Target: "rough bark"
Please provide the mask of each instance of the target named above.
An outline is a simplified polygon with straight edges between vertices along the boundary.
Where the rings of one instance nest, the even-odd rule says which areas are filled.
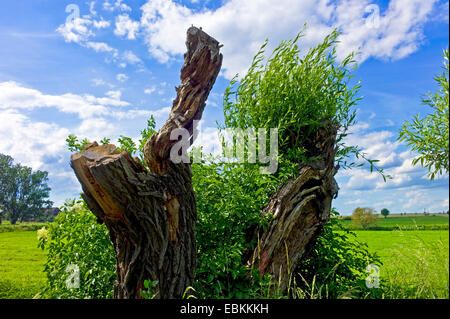
[[[270,274],[276,283],[275,287],[281,292],[285,293],[290,284],[297,266],[301,259],[307,256],[308,252],[312,248],[324,225],[329,219],[332,199],[337,196],[338,188],[334,176],[339,168],[334,166],[336,130],[332,125],[328,125],[316,132],[309,147],[310,155],[316,155],[318,160],[300,166],[298,176],[287,181],[270,199],[264,210],[272,214],[274,218],[267,230],[262,234],[258,234],[258,244],[247,264],[257,268],[261,274]]]
[[[106,225],[115,250],[117,279],[114,290],[115,298],[139,298],[144,279],[158,281],[155,292],[157,298],[180,298],[188,286],[192,284],[196,263],[196,255],[197,251],[195,237],[196,207],[190,165],[185,163],[175,164],[170,161],[170,147],[177,142],[170,139],[170,132],[175,128],[186,128],[192,135],[193,121],[201,118],[206,100],[220,70],[223,56],[219,53],[219,43],[200,29],[192,27],[187,30],[187,52],[184,57],[184,64],[181,70],[181,86],[176,88],[177,94],[169,118],[163,127],[147,141],[144,150],[144,158],[150,172],[124,151],[118,151],[114,145],[99,145],[95,142],[87,146],[82,152],[72,155],[71,165],[83,189],[83,197],[91,211]]]

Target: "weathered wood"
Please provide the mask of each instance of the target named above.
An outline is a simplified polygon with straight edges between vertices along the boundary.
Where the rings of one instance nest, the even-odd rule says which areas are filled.
[[[117,150],[114,145],[99,145],[95,142],[88,146],[81,152],[71,156],[71,165],[83,189],[83,197],[91,211],[106,225],[115,250],[117,279],[114,291],[115,298],[139,298],[144,279],[159,281],[155,292],[157,298],[180,298],[188,286],[193,282],[197,251],[195,237],[196,207],[190,165],[185,163],[175,164],[169,158],[170,148],[176,141],[170,141],[170,132],[175,128],[184,128],[192,132],[193,120],[200,119],[209,93],[221,68],[222,56],[219,52],[219,43],[201,30],[191,26],[187,32],[187,51],[181,73],[181,86],[177,88],[177,97],[174,101],[172,111],[165,125],[147,141],[144,152],[144,157],[150,172],[126,152]]]
[[[337,196],[338,187],[334,177],[338,169],[334,165],[336,130],[332,125],[317,131],[311,144],[310,151],[319,157],[315,162],[302,164],[297,178],[291,178],[272,196],[264,210],[272,214],[274,218],[266,231],[262,234],[258,234],[258,245],[255,249],[247,265],[255,267],[263,274],[270,274],[276,283],[275,287],[284,293],[292,282],[293,273],[301,259],[307,256],[308,252],[312,248],[324,225],[329,219],[332,199]]]
[[[222,56],[219,52],[219,43],[214,39],[199,29],[192,27],[188,29],[186,45],[188,49],[184,56],[185,61],[181,71],[181,85],[176,88],[177,96],[173,103],[173,107],[170,115],[164,126],[154,135],[148,140],[144,148],[145,160],[151,171],[160,174],[164,174],[167,170],[167,165],[171,148],[176,141],[170,139],[170,133],[177,128],[186,128],[192,135],[193,131],[193,120],[200,120],[210,91],[220,70],[222,60]]]

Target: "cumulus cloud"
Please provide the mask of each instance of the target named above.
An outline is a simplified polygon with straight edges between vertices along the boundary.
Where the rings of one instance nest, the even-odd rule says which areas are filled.
[[[91,37],[95,35],[93,31],[89,28],[92,24],[91,20],[87,18],[75,18],[75,19],[68,21],[64,24],[59,26],[56,31],[61,34],[66,42],[72,42],[80,44],[87,41]]]
[[[0,116],[2,119],[2,124],[0,127],[0,152],[10,155],[17,161],[34,169],[43,169],[46,161],[45,156],[53,157],[56,156],[65,149],[65,139],[69,133],[67,129],[60,127],[54,123],[34,122],[16,110],[8,109],[0,109]]]
[[[108,108],[105,106],[119,106],[123,107],[131,105],[128,102],[117,99],[109,96],[105,97],[96,97],[89,94],[79,95],[68,93],[60,95],[53,95],[45,94],[35,89],[25,87],[13,81],[0,83],[0,109],[31,109],[47,107],[55,107],[61,112],[71,114],[75,114],[82,118],[86,118],[91,117],[96,114],[108,114]]]
[[[308,29],[302,41],[305,47],[316,44],[336,27],[342,32],[337,52],[341,59],[354,50],[361,48],[360,62],[371,57],[383,59],[398,59],[406,56],[417,50],[423,38],[423,26],[428,20],[436,1],[406,0],[391,0],[386,10],[378,13],[377,19],[374,19],[373,14],[367,15],[367,9],[372,8],[369,0],[343,0],[339,1],[317,0],[282,0],[278,1],[242,0],[229,0],[216,9],[204,9],[196,11],[172,0],[150,0],[142,8],[141,25],[150,54],[162,63],[169,61],[185,51],[184,43],[185,31],[191,25],[201,26],[210,34],[224,44],[223,51],[225,57],[223,62],[224,76],[229,79],[236,74],[245,72],[253,56],[267,37],[271,40],[267,51],[271,51],[282,40],[295,35],[306,21]]]
[[[2,121],[0,128],[0,153],[11,155],[16,161],[33,168],[48,171],[52,190],[52,198],[57,200],[59,206],[63,199],[72,196],[76,196],[80,189],[68,164],[69,154],[65,140],[69,134],[74,134],[92,141],[99,140],[104,137],[117,137],[118,120],[122,125],[127,125],[131,120],[142,119],[148,119],[151,115],[155,116],[158,123],[166,119],[171,110],[170,106],[155,110],[133,109],[128,108],[129,103],[121,100],[122,90],[111,90],[106,92],[104,97],[97,97],[90,94],[84,94],[80,95],[69,93],[58,95],[46,94],[38,90],[11,81],[9,82],[0,82],[0,117]],[[53,108],[70,116],[70,122],[56,124],[49,118],[45,123],[26,115],[31,111],[44,108]],[[100,86],[106,83],[100,79],[97,79]],[[63,126],[68,124],[71,129]]]
[[[385,182],[379,173],[375,171],[371,173],[367,167],[367,163],[361,159],[355,161],[358,163],[366,164],[366,168],[356,168],[349,170],[339,171],[338,176],[342,180],[343,190],[362,190],[377,189],[396,188],[422,184],[421,178],[424,174],[425,170],[419,166],[413,166],[412,161],[418,155],[408,150],[403,150],[401,144],[396,140],[396,136],[392,132],[383,130],[370,131],[370,125],[364,122],[360,122],[352,127],[349,131],[350,135],[345,138],[346,145],[356,145],[361,148],[366,157],[373,160],[380,160],[376,164],[377,167],[384,169],[384,174],[389,175],[393,178]]]
[[[131,40],[136,39],[136,33],[138,32],[140,25],[140,23],[136,21],[131,20],[129,16],[127,14],[123,14],[116,17],[114,34],[115,34],[119,36],[126,36],[127,39]]]

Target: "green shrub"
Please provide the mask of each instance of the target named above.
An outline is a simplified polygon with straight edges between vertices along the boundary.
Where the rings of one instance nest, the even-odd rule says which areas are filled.
[[[48,235],[43,235],[39,237],[41,247],[47,250],[47,259],[44,269],[48,279],[48,286],[42,294],[50,298],[113,298],[113,282],[115,278],[115,261],[113,249],[105,225],[97,223],[95,216],[90,212],[82,200],[76,201],[66,201],[61,211],[52,223],[48,227]],[[70,267],[79,267],[79,288],[68,288],[66,282],[75,268]]]
[[[256,272],[248,277],[248,269],[245,264],[256,244],[251,235],[259,227],[265,227],[271,218],[262,212],[262,208],[270,193],[275,192],[279,182],[272,176],[259,174],[258,165],[223,163],[196,163],[192,165],[193,171],[193,184],[197,201],[198,219],[196,227],[198,247],[198,260],[194,287],[197,293],[195,295],[201,298],[248,298],[263,297],[264,286],[268,284],[267,278],[260,278]],[[280,176],[285,176],[281,171]]]
[[[192,165],[194,187],[196,194],[198,210],[197,234],[198,250],[198,259],[194,289],[188,293],[199,298],[253,298],[276,297],[269,293],[270,278],[261,278],[256,271],[249,276],[245,262],[257,242],[249,240],[256,227],[266,227],[271,217],[264,215],[261,209],[268,199],[268,195],[276,190],[280,182],[271,175],[260,175],[256,165],[223,163],[197,163]],[[113,282],[115,278],[115,261],[113,249],[108,236],[106,227],[96,222],[96,217],[90,212],[82,201],[67,203],[53,223],[49,224],[48,236],[43,236],[39,239],[48,251],[45,269],[48,279],[48,286],[43,296],[55,298],[111,298],[113,294]],[[369,291],[364,287],[365,267],[371,263],[380,264],[379,260],[368,252],[365,244],[356,244],[350,237],[355,235],[346,229],[344,234],[339,234],[339,218],[332,218],[323,231],[309,257],[302,261],[296,272],[294,291],[290,297],[312,298],[304,291],[309,291],[307,287],[314,281],[316,286],[316,297],[325,298],[337,298],[350,295],[363,297],[369,295]],[[69,264],[77,264],[80,270],[80,289],[69,289],[65,286],[69,274],[66,270]],[[278,177],[285,178],[290,175],[280,171]],[[376,292],[371,290],[370,297]]]
[[[202,298],[241,298],[284,297],[268,293],[268,285],[272,282],[271,278],[261,278],[256,274],[248,275],[249,269],[244,265],[248,258],[248,252],[254,249],[256,242],[248,239],[255,227],[268,225],[270,217],[263,214],[261,209],[267,201],[269,194],[273,193],[281,182],[273,176],[259,174],[257,167],[247,164],[211,164],[193,164],[193,181],[197,199],[198,213],[197,233],[199,254],[194,296]],[[356,243],[352,240],[355,234],[342,228],[339,218],[331,218],[319,238],[308,258],[302,261],[295,271],[290,297],[313,298],[376,297],[381,293],[380,289],[370,290],[365,287],[366,267],[370,264],[382,265],[377,256],[369,253],[367,245]],[[282,171],[278,175],[282,179],[290,175]],[[315,286],[314,295],[310,294],[313,281]],[[334,210],[333,216],[339,215]]]

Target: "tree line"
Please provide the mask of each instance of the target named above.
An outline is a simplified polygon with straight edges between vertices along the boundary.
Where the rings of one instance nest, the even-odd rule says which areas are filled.
[[[33,171],[30,167],[24,166],[19,163],[15,164],[13,158],[8,155],[0,154],[0,224],[3,219],[9,220],[13,224],[28,220],[46,220],[49,216],[53,202],[49,200],[51,188],[47,185],[48,179],[48,172],[39,170]]]

